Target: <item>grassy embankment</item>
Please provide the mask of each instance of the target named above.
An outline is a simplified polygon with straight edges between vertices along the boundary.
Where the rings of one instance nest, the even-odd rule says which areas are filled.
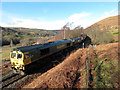
[[[9,60],[10,54],[11,49],[14,48],[15,48],[15,46],[13,47],[7,46],[3,46],[2,49],[1,53],[2,51],[2,60],[4,61],[5,60]]]
[[[94,88],[118,88],[119,86],[119,82],[118,78],[119,76],[119,72],[120,68],[118,66],[118,53],[117,48],[118,48],[117,44],[113,44],[112,46],[112,43],[109,47],[109,43],[108,45],[102,47],[102,46],[99,48],[94,49],[92,53],[91,51],[92,55],[92,57],[90,61],[89,76],[89,85]]]

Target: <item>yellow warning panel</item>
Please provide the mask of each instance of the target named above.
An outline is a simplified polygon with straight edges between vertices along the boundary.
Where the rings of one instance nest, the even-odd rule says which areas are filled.
[[[57,50],[58,49],[65,47],[65,44],[64,44],[57,46]]]

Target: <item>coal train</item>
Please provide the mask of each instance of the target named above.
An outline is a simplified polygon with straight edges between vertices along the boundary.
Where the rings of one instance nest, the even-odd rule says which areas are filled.
[[[27,64],[28,65],[31,64],[36,61],[41,60],[40,62],[42,62],[42,58],[46,57],[53,54],[63,50],[66,49],[70,48],[71,47],[76,47],[76,45],[77,45],[83,41],[86,37],[85,35],[81,35],[81,37],[70,39],[59,40],[57,41],[48,42],[41,44],[37,44],[29,46],[20,47],[12,49],[10,53],[10,59],[12,67],[11,69],[15,72],[19,72],[22,75],[26,73],[24,73],[26,69]]]

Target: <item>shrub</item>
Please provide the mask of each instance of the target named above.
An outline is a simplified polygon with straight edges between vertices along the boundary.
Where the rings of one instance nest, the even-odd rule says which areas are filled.
[[[97,45],[101,44],[105,44],[110,43],[114,41],[113,39],[113,35],[108,32],[105,32],[108,30],[101,31],[99,27],[98,26],[98,25],[93,26],[95,27],[87,28],[88,29],[84,30],[84,34],[85,32],[91,39],[93,44],[97,44]]]

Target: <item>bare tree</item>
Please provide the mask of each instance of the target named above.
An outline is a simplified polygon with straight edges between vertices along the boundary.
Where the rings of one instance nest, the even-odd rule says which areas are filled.
[[[62,27],[60,32],[58,36],[57,34],[56,38],[55,36],[56,40],[66,39],[70,38],[79,37],[82,35],[80,34],[84,34],[83,29],[84,28],[80,26],[80,25],[72,29],[73,22],[71,23],[67,22],[69,23],[67,23]]]

